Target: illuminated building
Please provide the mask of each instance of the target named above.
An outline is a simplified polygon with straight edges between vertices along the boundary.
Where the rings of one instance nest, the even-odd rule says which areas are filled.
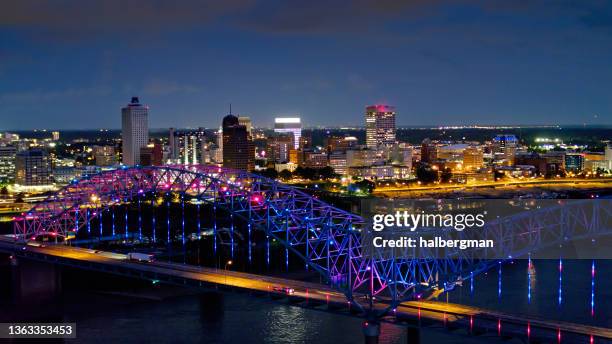
[[[291,151],[295,151],[295,147],[294,136],[290,133],[280,133],[272,136],[268,138],[267,143],[268,158],[275,162],[283,163],[290,161],[290,157]]]
[[[567,153],[565,156],[565,166],[567,171],[570,172],[578,173],[584,170],[584,165],[585,160],[583,154],[577,153]]]
[[[346,175],[347,173],[347,156],[346,152],[339,151],[335,151],[330,154],[329,159],[329,166],[333,168],[334,172],[340,175]]]
[[[16,155],[17,151],[16,147],[8,145],[0,145],[0,182],[10,182],[14,180]]]
[[[484,162],[484,156],[482,148],[477,146],[468,146],[463,152],[463,169],[467,171],[471,171],[479,169],[483,166]]]
[[[365,119],[366,125],[366,146],[369,148],[375,148],[381,145],[392,145],[396,140],[395,107],[384,105],[375,105],[366,107]]]
[[[252,132],[252,122],[250,118],[249,117],[239,116],[238,117],[238,121],[240,125],[244,125],[248,133],[251,137],[251,138],[253,137]]]
[[[53,131],[52,134],[52,140],[54,141],[58,141],[60,139],[60,135],[59,131]]]
[[[210,150],[213,148],[210,144],[215,139],[210,131],[209,131],[201,127],[195,130],[178,131],[173,128],[170,128],[169,133],[169,153],[167,158],[171,164],[182,164],[186,165],[193,164],[197,164],[205,162],[211,162],[210,156],[211,156]]]
[[[518,144],[518,140],[515,135],[509,134],[497,134],[493,139],[493,153],[500,155],[502,160],[504,160],[506,165],[514,165],[515,161],[515,157],[516,151]]]
[[[141,165],[146,166],[159,166],[163,165],[163,148],[161,144],[157,143],[153,144],[150,144],[145,147],[142,147],[140,151],[140,159]]]
[[[254,169],[255,148],[253,142],[244,125],[240,125],[237,117],[230,114],[223,118],[222,126],[223,130],[223,165],[224,167],[250,171]]]
[[[169,159],[174,160],[178,159],[178,148],[176,144],[175,132],[175,128],[169,128],[168,146],[169,148]]]
[[[328,157],[326,153],[324,152],[304,152],[304,159],[301,165],[305,167],[316,168],[322,168],[328,166]]]
[[[99,166],[111,166],[116,163],[115,154],[115,150],[113,146],[104,145],[106,146],[93,146],[93,153],[96,165]]]
[[[384,165],[386,160],[385,151],[383,150],[346,150],[347,162],[347,167],[355,167],[377,165]]]
[[[279,133],[292,133],[294,138],[294,148],[298,150],[300,143],[302,127],[301,124],[301,119],[297,117],[293,117],[291,118],[275,118],[274,132]]]
[[[46,151],[38,149],[31,149],[17,153],[15,165],[15,189],[26,191],[41,191],[54,188],[54,181],[52,171],[52,165],[50,157]]]
[[[122,162],[126,165],[135,165],[140,164],[140,149],[147,146],[149,140],[148,125],[148,107],[140,104],[138,97],[132,97],[131,101],[126,107],[122,108]]]

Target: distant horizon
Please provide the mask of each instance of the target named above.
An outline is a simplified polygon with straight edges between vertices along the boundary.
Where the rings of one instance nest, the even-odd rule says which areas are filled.
[[[568,128],[574,129],[587,128],[612,128],[612,124],[567,124],[563,125],[555,124],[493,124],[455,125],[450,124],[448,125],[397,125],[395,129],[419,129],[442,130],[480,129],[485,130],[543,128],[557,128],[561,129]],[[11,129],[1,128],[0,132],[31,132],[74,131],[121,131],[121,128],[112,128],[57,128],[23,129],[13,128]],[[314,129],[319,130],[332,129],[337,130],[342,129],[365,130],[365,126],[348,126],[338,125],[336,126],[305,126],[301,128],[304,130],[310,130]],[[148,131],[166,131],[170,128],[177,130],[193,130],[201,128],[208,130],[217,130],[218,127],[197,126],[199,127],[150,127]],[[274,126],[255,126],[254,124],[253,128],[260,129],[266,129],[273,130]]]

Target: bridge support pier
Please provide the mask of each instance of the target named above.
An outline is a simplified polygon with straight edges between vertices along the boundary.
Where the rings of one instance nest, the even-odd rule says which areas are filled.
[[[365,344],[378,344],[379,342],[380,330],[380,324],[376,322],[365,321],[362,325],[362,330],[364,334],[365,340]]]
[[[11,257],[11,263],[12,291],[12,302],[16,304],[44,302],[55,298],[60,295],[62,288],[60,267],[53,264],[31,261],[23,259],[18,260],[16,257]]]

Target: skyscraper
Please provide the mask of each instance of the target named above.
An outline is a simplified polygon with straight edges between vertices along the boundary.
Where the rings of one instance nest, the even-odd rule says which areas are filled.
[[[240,125],[237,117],[230,114],[223,118],[222,127],[223,143],[223,166],[230,168],[249,171],[254,169],[254,161],[255,149],[253,143],[245,125]]]
[[[292,133],[294,140],[294,149],[298,149],[299,147],[302,129],[301,120],[299,117],[294,117],[290,118],[275,118],[274,132],[279,133]]]
[[[431,163],[435,160],[437,159],[437,148],[436,144],[432,142],[429,138],[425,138],[422,142],[421,147],[421,159],[420,161],[424,163]]]
[[[366,107],[365,119],[366,123],[366,146],[369,148],[375,148],[381,145],[390,145],[395,143],[396,139],[395,108],[387,105],[374,105]]]
[[[17,151],[16,147],[9,145],[0,144],[0,182],[6,182],[13,181],[15,177],[15,163]]]
[[[169,136],[168,140],[169,152],[169,158],[173,160],[177,159],[178,153],[178,149],[176,146],[175,129],[173,128],[169,128]]]
[[[149,141],[148,130],[148,107],[140,104],[138,97],[132,97],[131,101],[126,107],[122,108],[122,144],[123,164],[128,165],[133,165],[140,164],[140,149],[147,146]]]
[[[493,139],[493,149],[494,153],[501,154],[507,165],[514,165],[515,161],[515,155],[518,144],[518,140],[516,136],[512,134],[497,134]]]

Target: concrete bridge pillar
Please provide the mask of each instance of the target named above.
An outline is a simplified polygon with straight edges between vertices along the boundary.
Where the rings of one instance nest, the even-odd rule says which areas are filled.
[[[33,261],[12,257],[10,258],[12,283],[12,301],[17,304],[30,303],[37,303],[51,300],[57,297],[61,294],[62,287],[61,278],[61,268],[53,264]]]
[[[362,330],[364,334],[365,340],[365,344],[378,344],[379,342],[380,330],[380,324],[376,322],[366,321],[362,324]]]

